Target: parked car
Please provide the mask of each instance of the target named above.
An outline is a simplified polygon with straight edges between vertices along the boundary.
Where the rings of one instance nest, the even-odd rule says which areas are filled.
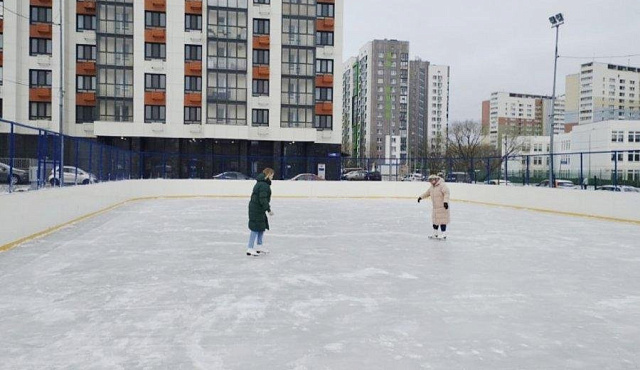
[[[468,173],[462,172],[454,172],[447,174],[447,175],[445,179],[446,182],[455,183],[471,183],[471,178]]]
[[[28,171],[20,169],[13,167],[10,172],[10,166],[4,163],[0,163],[0,183],[5,183],[13,185],[22,184],[29,184],[29,175]],[[11,171],[11,179],[9,177]]]
[[[302,173],[304,174],[299,174],[289,180],[293,181],[324,181],[324,179],[323,179],[317,175],[312,173]]]
[[[350,172],[345,175],[344,179],[350,181],[362,181],[366,180],[367,175],[368,171],[364,170],[356,170]]]
[[[425,181],[425,176],[419,173],[412,173],[414,174],[409,174],[402,177],[401,180],[402,181]]]
[[[569,180],[564,180],[559,179],[555,180],[555,186],[553,187],[564,189],[574,189],[578,188],[573,182]],[[549,180],[544,180],[539,183],[535,186],[542,187],[548,187],[549,185]]]
[[[362,171],[365,169],[359,168],[343,168],[342,170],[342,174],[340,178],[342,180],[347,180],[346,175],[354,171]]]
[[[64,184],[82,184],[84,185],[98,182],[97,178],[92,174],[85,171],[79,168],[71,166],[63,166],[63,178]],[[60,184],[59,175],[59,168],[54,168],[50,173],[47,181],[53,186],[56,186]]]
[[[224,172],[213,176],[213,179],[222,180],[250,180],[254,179],[240,172],[232,171],[227,171],[229,172]]]
[[[365,180],[370,181],[381,181],[382,179],[381,173],[378,171],[370,171],[366,173]]]
[[[491,185],[499,185],[510,186],[514,185],[509,181],[507,180],[497,179],[493,179],[485,182],[486,184]]]
[[[596,190],[601,191],[606,191],[625,192],[640,193],[640,189],[635,187],[629,186],[619,185],[621,186],[608,185],[604,185],[597,188],[596,189]]]

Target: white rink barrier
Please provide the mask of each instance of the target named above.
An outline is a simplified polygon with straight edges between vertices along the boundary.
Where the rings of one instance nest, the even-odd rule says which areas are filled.
[[[130,201],[160,197],[240,197],[248,200],[254,181],[210,180],[132,180],[89,185],[0,195],[0,252],[11,249],[20,243],[59,229],[67,224],[78,221]],[[463,201],[500,206],[505,206],[638,223],[640,225],[640,194],[596,191],[554,189],[531,187],[472,184],[455,184],[449,184],[452,202]],[[272,188],[274,198],[282,197],[371,198],[395,198],[413,201],[430,186],[427,182],[308,182],[275,181]]]

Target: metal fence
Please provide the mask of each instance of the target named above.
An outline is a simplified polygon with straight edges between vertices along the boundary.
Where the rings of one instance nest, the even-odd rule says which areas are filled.
[[[124,149],[101,143],[95,140],[61,135],[51,131],[0,119],[0,191],[7,192],[21,190],[129,179],[211,179],[214,175],[229,171],[236,171],[254,178],[265,166],[275,168],[278,179],[289,179],[301,173],[316,173],[323,167],[327,180],[339,180],[349,170],[360,169],[369,175],[353,179],[380,179],[384,181],[421,180],[429,174],[441,174],[449,181],[496,184],[527,185],[541,184],[548,187],[550,155],[546,153],[504,157],[474,158],[416,158],[400,159],[376,158],[266,156],[226,155],[194,153],[147,152]],[[591,188],[608,184],[640,186],[640,147],[636,150],[598,152],[558,153],[553,155],[555,180],[568,180],[577,185],[587,184]]]

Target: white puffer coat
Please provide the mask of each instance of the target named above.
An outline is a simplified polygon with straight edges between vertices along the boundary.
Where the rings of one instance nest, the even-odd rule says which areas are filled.
[[[430,197],[433,205],[432,210],[432,224],[437,225],[446,225],[450,223],[450,214],[449,209],[444,209],[444,202],[449,203],[450,190],[442,178],[438,178],[437,182],[428,189],[425,193],[420,196],[423,200]]]

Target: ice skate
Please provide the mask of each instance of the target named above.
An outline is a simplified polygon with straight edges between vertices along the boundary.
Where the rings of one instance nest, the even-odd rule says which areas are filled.
[[[442,233],[439,237],[439,239],[444,240],[448,239],[447,238],[447,234],[446,232],[442,232]]]
[[[270,253],[270,250],[260,245],[255,248],[257,249],[255,249],[258,254],[266,254]]]
[[[247,249],[246,254],[248,256],[258,256],[260,255],[259,252],[252,248],[248,248],[250,249]]]
[[[429,236],[429,239],[439,239],[439,232],[437,230],[433,230],[435,231]]]

